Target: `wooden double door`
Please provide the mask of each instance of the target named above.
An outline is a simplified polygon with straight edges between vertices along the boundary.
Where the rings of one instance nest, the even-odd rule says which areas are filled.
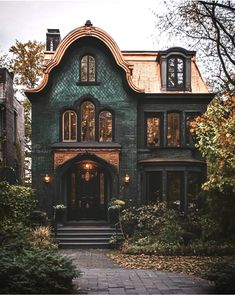
[[[107,220],[107,198],[108,186],[107,177],[104,170],[98,164],[94,162],[81,162],[74,167],[70,172],[67,177],[67,221],[92,220]]]

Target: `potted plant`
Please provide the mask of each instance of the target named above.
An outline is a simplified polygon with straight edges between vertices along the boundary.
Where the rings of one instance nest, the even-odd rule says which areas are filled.
[[[122,199],[113,198],[110,202],[109,209],[108,207],[110,221],[112,225],[116,226],[117,228],[118,224],[120,228],[122,233],[124,233],[123,232],[120,219],[121,210],[123,209],[125,205],[125,201],[121,200]]]
[[[60,223],[62,224],[64,223],[64,219],[66,206],[62,204],[58,204],[58,205],[53,206],[54,210],[54,219],[56,223]]]

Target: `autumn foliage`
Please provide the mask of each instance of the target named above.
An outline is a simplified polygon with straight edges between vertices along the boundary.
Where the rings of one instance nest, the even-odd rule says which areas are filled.
[[[235,132],[235,95],[224,94],[223,97],[224,101],[221,101],[218,97],[209,105],[207,110],[203,115],[196,118],[191,124],[191,132],[196,134],[197,142],[196,146],[205,158],[208,165],[208,174],[206,183],[202,186],[206,190],[213,190],[217,189],[222,193],[227,186],[231,187],[235,193]]]

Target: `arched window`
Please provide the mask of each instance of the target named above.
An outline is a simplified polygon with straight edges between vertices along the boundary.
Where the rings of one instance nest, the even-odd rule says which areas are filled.
[[[95,105],[90,101],[84,101],[81,105],[81,141],[95,141]]]
[[[172,57],[172,56],[168,58],[167,69],[167,87],[171,89],[181,89],[185,87],[185,59],[179,56],[176,56]]]
[[[89,55],[86,55],[81,58],[81,63],[80,68],[81,66],[80,73],[80,78],[81,82],[95,82],[96,80],[95,58],[93,56]]]
[[[112,138],[113,138],[112,134],[113,134],[112,120],[112,116],[111,112],[107,111],[101,111],[99,115],[99,141],[102,142],[112,142]]]
[[[68,142],[77,141],[77,116],[75,112],[71,110],[68,110],[64,112],[62,118],[62,138],[64,142]]]

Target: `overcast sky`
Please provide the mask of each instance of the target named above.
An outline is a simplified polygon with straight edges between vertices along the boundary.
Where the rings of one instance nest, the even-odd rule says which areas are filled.
[[[158,45],[154,37],[157,33],[154,26],[154,17],[152,10],[156,11],[161,9],[161,1],[157,0],[85,0],[63,1],[50,1],[46,0],[42,1],[0,1],[0,21],[1,25],[0,36],[0,50],[6,52],[12,44],[14,44],[16,39],[23,42],[30,40],[35,40],[45,42],[46,32],[48,28],[59,28],[63,39],[70,31],[85,24],[86,20],[90,19],[94,26],[99,27],[107,32],[116,42],[121,50],[158,50],[164,48],[164,43]]]

